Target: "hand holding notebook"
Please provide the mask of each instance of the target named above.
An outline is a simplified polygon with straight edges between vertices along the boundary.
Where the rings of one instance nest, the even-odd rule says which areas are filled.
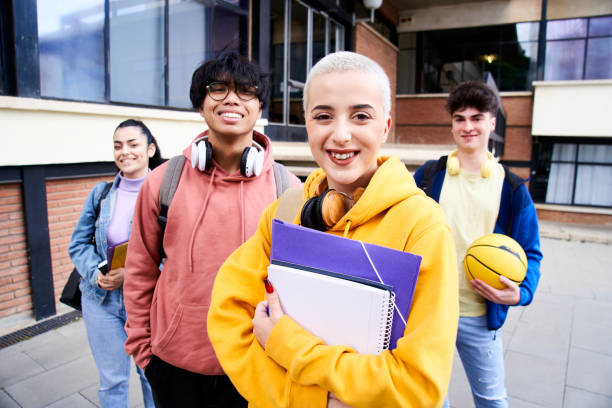
[[[362,354],[378,354],[389,347],[390,334],[394,307],[394,295],[390,286],[347,275],[328,272],[274,261],[268,268],[268,277],[278,292],[283,310],[305,329],[316,335],[330,345],[349,345]]]
[[[272,229],[271,264],[268,271],[274,271],[279,265],[305,271],[317,271],[333,275],[347,275],[391,287],[395,298],[389,345],[392,349],[396,347],[397,340],[402,337],[408,316],[420,265],[421,257],[413,254],[380,246],[361,242],[283,222],[274,219]],[[313,305],[318,302],[337,302],[335,307],[350,312],[362,306],[358,301],[354,307],[345,302],[346,307],[337,306],[339,298],[331,301],[320,290],[316,290],[310,295],[308,305]],[[294,285],[293,294],[298,297],[307,287],[298,279]],[[292,295],[284,296],[282,289],[278,288],[283,306]],[[317,333],[317,329],[307,328],[312,333],[324,339],[322,333]],[[325,314],[316,316],[315,321],[324,321],[326,317]],[[286,308],[286,313],[293,318],[293,310]],[[300,318],[293,319],[306,328]],[[358,313],[359,319],[365,319],[362,313]],[[271,273],[272,284],[277,285]],[[381,313],[381,308],[377,308],[377,313]]]

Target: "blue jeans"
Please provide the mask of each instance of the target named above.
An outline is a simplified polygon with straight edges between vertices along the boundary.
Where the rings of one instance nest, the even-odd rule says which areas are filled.
[[[456,346],[468,379],[476,408],[487,407],[508,407],[508,400],[504,382],[505,378],[501,329],[495,330],[488,330],[486,316],[460,317],[459,321]],[[448,395],[443,407],[449,407]]]
[[[82,311],[91,350],[99,373],[100,385],[98,392],[99,402],[103,408],[118,408],[129,407],[129,392],[130,364],[131,358],[124,352],[124,344],[127,337],[124,327],[126,320],[126,312],[121,288],[109,292],[102,304],[86,296],[82,296]],[[144,374],[143,370],[137,367],[140,378],[144,400],[145,408],[155,408],[151,388]]]

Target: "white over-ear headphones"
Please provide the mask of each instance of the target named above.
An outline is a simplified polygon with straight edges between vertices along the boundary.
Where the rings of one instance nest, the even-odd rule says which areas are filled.
[[[241,156],[240,165],[240,171],[243,176],[247,177],[258,176],[261,172],[263,167],[265,155],[265,151],[263,147],[253,140],[252,142],[253,146],[245,148]],[[209,171],[212,167],[212,146],[208,140],[208,135],[197,139],[192,143],[191,158],[192,168],[196,167],[201,171]]]

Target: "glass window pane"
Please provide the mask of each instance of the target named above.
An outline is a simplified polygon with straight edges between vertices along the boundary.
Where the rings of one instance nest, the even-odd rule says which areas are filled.
[[[228,9],[218,6],[214,7],[213,24],[212,22],[213,33],[213,38],[212,51],[215,56],[224,51],[234,51],[241,55],[247,56],[248,52],[248,23],[247,16],[236,13]]]
[[[226,3],[228,3],[236,7],[243,8],[241,9],[248,10],[249,8],[249,0],[222,0]],[[206,3],[200,0],[194,0],[200,3]],[[186,0],[181,0],[184,1]]]
[[[169,83],[168,88],[169,96],[168,105],[176,107],[192,108],[189,98],[189,92],[192,74],[199,64],[211,56],[206,53],[209,49],[210,35],[210,8],[195,0],[177,2],[171,2],[169,6],[169,60],[168,67]]]
[[[547,21],[547,40],[577,38],[581,38],[586,37],[587,19],[571,19],[567,20],[563,20]]]
[[[345,36],[345,27],[330,19],[329,53],[345,50],[345,42],[344,44]]]
[[[283,123],[283,80],[284,42],[284,34],[285,26],[284,19],[285,9],[285,0],[272,0],[270,8],[270,36],[271,40],[270,59],[270,67],[272,72],[271,81],[271,99],[269,107],[269,122]]]
[[[150,4],[145,4],[141,1],[110,0],[110,93],[112,101],[156,105],[165,105],[164,50],[164,14],[163,4],[154,3]]]
[[[529,89],[533,80],[535,79],[536,72],[537,50],[537,42],[522,42],[502,45],[502,54],[500,60],[500,81],[498,84],[499,91],[517,91]]]
[[[41,96],[90,101],[105,101],[104,18],[104,0],[68,0],[59,2],[54,0],[37,0],[37,7],[41,92]]]
[[[306,79],[306,73],[307,63],[306,59],[307,45],[307,26],[308,12],[307,8],[302,5],[297,0],[292,1],[291,18],[290,64],[290,78],[297,81],[304,83]]]
[[[516,39],[521,42],[528,41],[537,41],[539,37],[539,22],[529,22],[525,23],[516,23]]]
[[[416,50],[412,49],[406,49],[404,50],[400,50],[398,54],[398,72],[402,73],[401,75],[397,75],[397,94],[411,94],[415,93],[416,73]]]
[[[495,43],[484,43],[482,44],[476,44],[465,47],[465,51],[463,65],[462,80],[483,80],[485,72],[490,72],[497,83],[499,83],[499,73],[500,63],[499,44]]]
[[[583,69],[585,40],[572,40],[570,41],[548,41],[546,47],[546,55],[545,80],[580,80],[583,76]]]
[[[573,144],[562,144],[556,143],[553,148],[553,152],[552,154],[551,161],[568,161],[573,162],[575,161],[577,145]]]
[[[331,21],[330,22],[329,37],[328,52],[331,53],[335,52],[339,50],[337,47],[338,30],[338,26],[335,22]]]
[[[565,204],[572,204],[572,199],[574,180],[574,171],[575,165],[573,164],[552,163],[551,165],[548,182],[546,196],[546,203]]]
[[[595,36],[612,35],[612,16],[606,16],[602,17],[594,17],[590,19],[589,28],[589,36]]]
[[[291,32],[290,51],[289,70],[290,74],[289,81],[289,124],[303,124],[305,123],[302,105],[302,87],[306,80],[307,68],[307,31],[308,9],[297,0],[292,1],[291,18]]]
[[[579,149],[578,162],[605,163],[612,164],[612,145],[581,144]]]
[[[587,205],[612,207],[612,166],[592,165],[579,165],[577,171],[576,190],[574,204],[581,205]]]
[[[588,40],[587,55],[585,79],[612,79],[612,37],[602,38],[592,38]]]
[[[312,44],[313,52],[311,66],[314,66],[320,59],[326,55],[326,28],[328,19],[324,15],[314,11],[313,16],[313,35]]]

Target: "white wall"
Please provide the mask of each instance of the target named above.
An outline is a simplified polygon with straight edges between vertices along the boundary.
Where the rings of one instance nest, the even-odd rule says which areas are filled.
[[[612,137],[612,80],[587,80],[583,81],[559,81],[533,82],[534,96],[532,128],[532,135],[538,136],[604,137]]]
[[[2,143],[0,151],[0,166],[8,166],[77,163],[82,162],[107,162],[113,160],[113,151],[112,136],[115,128],[122,121],[129,118],[142,120],[149,128],[158,141],[163,156],[168,158],[181,153],[195,136],[206,129],[206,124],[198,113],[157,109],[139,108],[89,103],[70,102],[0,96],[0,136]],[[257,130],[262,130],[267,121],[263,120],[258,123]]]
[[[421,31],[494,25],[531,21],[539,21],[541,12],[541,1],[527,0],[510,0],[506,1],[490,1],[470,3],[463,3],[455,5],[439,6],[410,10],[400,10],[400,22],[397,28],[399,32]]]
[[[443,6],[437,6],[415,9],[402,9],[399,14],[400,20],[398,27],[398,32],[408,32],[506,24],[531,21],[539,21],[541,13],[541,0],[493,0],[489,1],[472,2]],[[612,1],[608,0],[548,0],[547,19],[558,19],[612,14]]]

